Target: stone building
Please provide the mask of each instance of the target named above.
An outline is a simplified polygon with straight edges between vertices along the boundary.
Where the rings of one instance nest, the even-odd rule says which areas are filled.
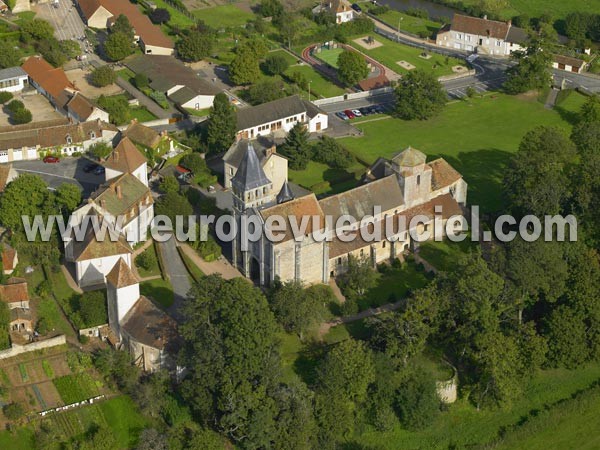
[[[270,225],[269,218],[274,215],[286,220],[286,231],[278,242],[269,240],[265,231],[257,242],[252,242],[244,249],[240,233],[233,244],[232,260],[243,274],[261,285],[267,285],[278,278],[283,281],[298,280],[308,283],[324,283],[346,268],[349,255],[369,260],[373,265],[394,259],[417,245],[411,238],[411,233],[421,238],[432,234],[435,214],[441,215],[443,227],[450,216],[462,216],[462,208],[466,205],[467,185],[460,174],[441,158],[428,163],[423,153],[410,147],[388,160],[379,158],[365,175],[363,185],[342,193],[318,200],[313,193],[295,198],[286,180],[278,191],[264,172],[254,151],[249,145],[240,167],[231,181],[234,200],[234,215],[240,225],[244,216],[257,218],[266,231]],[[305,217],[310,217],[303,235],[296,239],[292,233],[291,218],[299,225]],[[367,229],[372,232],[376,227],[382,227],[381,239],[366,242],[359,232]],[[345,232],[335,228],[338,218],[347,218]],[[386,235],[384,228],[389,219],[395,224],[392,235]],[[349,241],[339,237],[348,233],[357,234],[356,238]],[[411,218],[426,218],[410,228]],[[368,216],[373,218],[368,224],[362,224],[361,220]],[[313,233],[320,233],[329,239],[319,239]]]

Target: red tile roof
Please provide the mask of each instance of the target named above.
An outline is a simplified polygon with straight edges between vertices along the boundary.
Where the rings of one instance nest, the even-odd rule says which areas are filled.
[[[11,271],[15,268],[13,264],[15,257],[17,253],[16,250],[7,244],[4,244],[2,253],[1,257],[2,259],[3,271]]]
[[[119,288],[125,287],[139,283],[139,281],[131,269],[124,260],[123,258],[120,258],[113,268],[106,277],[106,280],[111,283],[114,287]]]
[[[293,231],[289,221],[289,217],[295,217],[297,228],[301,227],[302,220],[306,217],[308,221],[305,232],[307,236],[319,230],[322,230],[325,224],[323,212],[314,194],[311,194],[277,205],[261,210],[260,213],[265,221],[271,216],[279,216],[286,219],[285,237],[280,242],[285,242],[294,238]],[[312,216],[319,216],[319,221],[314,228]],[[278,236],[281,232],[277,232],[273,235]]]
[[[124,173],[131,173],[141,166],[142,164],[147,163],[147,159],[128,137],[123,137],[117,146],[109,156],[103,165],[108,168]]]
[[[32,56],[25,61],[22,68],[34,82],[40,86],[54,98],[59,107],[64,107],[70,98],[69,94],[76,91],[75,86],[70,82],[61,68],[55,68],[46,61],[41,56]]]
[[[27,282],[25,279],[12,277],[8,280],[6,284],[0,286],[0,300],[1,300],[7,303],[11,303],[29,301],[29,295],[27,287]]]
[[[488,36],[493,38],[505,40],[508,34],[510,26],[508,23],[504,22],[490,20],[458,14],[455,14],[453,18],[451,28],[452,30],[480,36]]]

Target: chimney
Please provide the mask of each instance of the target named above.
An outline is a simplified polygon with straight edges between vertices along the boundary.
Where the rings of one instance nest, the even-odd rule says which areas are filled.
[[[120,185],[116,185],[115,187],[115,191],[118,198],[121,199],[122,199],[122,190]]]

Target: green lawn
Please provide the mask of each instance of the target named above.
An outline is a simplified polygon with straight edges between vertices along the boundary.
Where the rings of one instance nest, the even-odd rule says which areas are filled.
[[[118,76],[127,81],[133,84],[133,80],[135,77],[135,73],[128,68],[126,67],[117,71],[116,72],[117,76]]]
[[[53,383],[57,390],[64,404],[66,405],[85,400],[98,395],[98,390],[94,381],[87,372],[82,372],[77,374],[69,375],[54,379]]]
[[[408,72],[398,64],[398,61],[405,61],[420,69],[432,72],[437,76],[447,75],[452,74],[452,67],[456,65],[464,65],[463,61],[453,58],[447,58],[441,55],[434,53],[429,53],[430,57],[428,60],[420,56],[423,50],[415,48],[395,42],[374,33],[369,33],[372,37],[383,45],[379,47],[371,49],[366,49],[352,40],[349,43],[355,48],[371,57],[395,72],[400,74]]]
[[[98,408],[103,415],[108,425],[122,448],[131,448],[135,446],[139,434],[146,426],[146,420],[139,414],[135,405],[129,396],[120,396],[101,403],[97,405]]]
[[[208,116],[210,111],[210,107],[208,108],[198,110],[190,108],[186,108],[187,111],[190,115],[200,117],[204,117]]]
[[[136,256],[136,266],[138,270],[140,276],[143,278],[151,276],[161,275],[157,257],[155,247],[154,245],[150,245],[147,249],[142,252],[138,257],[144,254],[152,255],[154,256],[153,260],[154,262],[149,269],[145,269],[139,266]]]
[[[252,14],[239,8],[233,4],[225,5],[201,9],[192,11],[195,17],[204,21],[208,25],[214,28],[220,28],[237,27],[245,25],[249,21],[256,17]]]
[[[152,299],[164,308],[171,306],[174,300],[173,288],[170,282],[161,278],[152,280],[145,281],[140,284],[140,294]]]
[[[337,64],[339,56],[345,50],[342,48],[334,48],[328,49],[324,48],[319,52],[314,52],[314,56],[324,62],[328,64],[332,67],[336,69],[338,68],[338,64]]]
[[[550,125],[557,126],[570,133],[575,112],[578,108],[580,94],[574,94],[562,104],[563,111],[548,110],[534,98],[526,98],[496,94],[465,101],[459,101],[448,104],[440,115],[427,121],[406,121],[391,118],[355,125],[364,132],[364,137],[340,139],[340,142],[355,154],[370,163],[374,162],[379,156],[388,158],[410,145],[426,153],[429,160],[442,156],[462,174],[469,185],[468,204],[479,204],[483,213],[502,209],[501,181],[509,158],[517,149],[524,134],[538,125]]]
[[[36,303],[37,315],[38,320],[44,318],[47,322],[50,330],[55,330],[68,336],[74,336],[74,332],[68,322],[66,322],[55,300],[51,298],[46,298]]]
[[[477,247],[477,243],[471,241],[470,236],[461,242],[453,242],[447,239],[440,242],[432,241],[424,242],[420,244],[419,255],[437,269],[441,271],[450,271],[455,267],[456,259]]]
[[[186,253],[180,250],[179,253],[193,281],[197,281],[201,280],[204,276],[204,274],[200,268],[188,257]],[[178,246],[178,251],[180,248]]]
[[[285,73],[286,76],[290,77],[295,73],[302,73],[306,79],[310,82],[311,96],[311,100],[319,97],[326,98],[342,95],[346,92],[343,88],[333,83],[331,80],[315,70],[311,65],[295,65],[287,69]]]
[[[267,56],[275,56],[273,55],[284,57],[287,62],[290,66],[298,63],[298,58],[297,58],[291,54],[286,51],[281,49],[277,49],[277,50],[270,51]]]
[[[324,164],[310,161],[306,169],[301,171],[289,170],[289,179],[295,183],[300,185],[312,191],[317,195],[327,194],[331,194],[344,191],[356,186],[360,177],[366,171],[366,167],[357,162],[352,166],[346,169],[333,169]]]
[[[130,112],[131,118],[135,118],[141,123],[156,120],[158,117],[151,113],[146,107],[141,106],[139,107],[130,107]]]
[[[159,8],[163,8],[168,10],[170,14],[170,20],[166,23],[171,27],[175,26],[181,28],[188,28],[196,24],[194,21],[171,6],[163,0],[152,0],[155,5]]]
[[[32,427],[24,427],[11,431],[6,430],[0,431],[0,448],[14,450],[30,450],[35,448],[35,433]]]
[[[431,36],[441,28],[442,24],[432,20],[419,18],[391,9],[384,14],[375,16],[376,17],[390,26],[397,29],[400,24],[400,31],[414,34],[419,36],[423,33],[428,33],[428,36]],[[361,6],[363,10],[366,6],[369,10],[375,6],[369,2]]]

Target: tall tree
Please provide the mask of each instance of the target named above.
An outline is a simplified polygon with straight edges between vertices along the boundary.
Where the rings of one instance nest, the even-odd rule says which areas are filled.
[[[216,95],[209,113],[209,121],[207,131],[207,141],[211,151],[217,153],[225,151],[230,147],[234,140],[237,129],[237,118],[234,108],[231,104],[227,95],[222,92]]]
[[[406,120],[412,120],[416,119],[421,120],[429,119],[441,111],[447,100],[447,95],[441,84],[432,73],[420,69],[416,69],[403,76],[394,92],[396,101],[395,114],[399,117]]]
[[[19,49],[15,49],[15,47],[10,45],[4,45],[0,47],[0,68],[7,68],[16,66],[20,65],[21,53]]]
[[[63,213],[69,214],[75,210],[80,203],[82,198],[81,192],[79,188],[75,185],[70,183],[63,183],[57,188],[55,197],[57,205]]]
[[[508,78],[504,84],[504,89],[511,94],[517,94],[536,89],[543,89],[551,85],[551,51],[548,50],[544,41],[537,38],[532,37],[526,50],[513,52],[510,57],[518,63],[508,70]]]
[[[341,82],[347,86],[352,86],[356,84],[360,81],[366,78],[369,72],[366,60],[361,54],[355,51],[344,50],[338,57],[337,64],[338,67],[337,74]]]
[[[280,152],[289,159],[289,165],[292,170],[305,170],[310,160],[311,152],[311,147],[308,141],[309,133],[304,124],[297,122],[292,128],[280,148]]]
[[[134,29],[126,15],[120,14],[115,21],[111,27],[110,31],[113,33],[122,33],[126,35],[132,42],[134,38]]]
[[[229,73],[232,81],[238,85],[246,85],[256,82],[260,77],[260,73],[259,60],[251,47],[245,45],[238,47],[236,54],[229,67]]]
[[[215,37],[211,32],[202,32],[194,30],[190,30],[177,42],[176,49],[179,57],[185,61],[196,62],[210,55],[214,45]]]
[[[365,257],[359,258],[349,254],[346,271],[339,275],[338,279],[341,288],[346,296],[350,298],[355,299],[362,297],[367,291],[375,285],[376,279],[376,273],[372,265],[370,260]]]
[[[132,54],[134,49],[132,40],[129,36],[122,32],[111,32],[104,43],[104,50],[108,58],[112,61],[119,61]]]
[[[38,175],[22,174],[7,186],[0,200],[0,221],[2,225],[14,231],[19,231],[23,230],[23,224],[21,216],[29,216],[31,223],[36,215],[41,215],[44,217],[48,214],[54,212],[54,199],[45,182]]]

